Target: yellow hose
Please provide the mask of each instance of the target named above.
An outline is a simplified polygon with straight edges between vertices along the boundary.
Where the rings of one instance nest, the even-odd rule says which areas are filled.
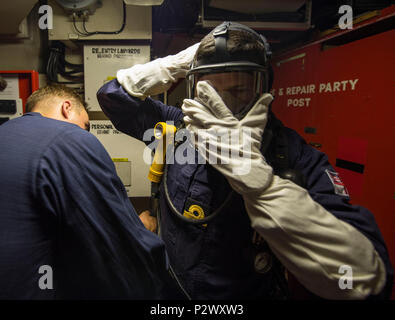
[[[152,182],[156,183],[160,183],[162,177],[164,172],[165,160],[167,148],[174,142],[174,136],[176,132],[176,126],[167,124],[164,122],[158,122],[154,128],[154,132],[155,138],[159,140],[155,153],[154,158],[149,170],[148,179]]]

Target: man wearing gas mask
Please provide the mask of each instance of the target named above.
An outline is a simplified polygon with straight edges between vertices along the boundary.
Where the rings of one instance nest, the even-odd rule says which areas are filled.
[[[309,293],[311,297],[330,299],[388,298],[391,291],[393,273],[385,244],[372,214],[363,207],[351,205],[347,194],[344,190],[335,189],[331,179],[335,173],[326,155],[312,148],[294,131],[283,126],[269,109],[273,98],[269,93],[273,79],[269,63],[270,49],[264,37],[247,27],[236,23],[225,22],[203,38],[201,42],[177,54],[118,71],[117,78],[103,86],[96,95],[104,112],[120,131],[142,140],[145,131],[161,121],[182,121],[195,138],[190,140],[196,159],[202,157],[208,162],[178,163],[167,165],[160,189],[160,208],[158,218],[161,236],[164,240],[175,275],[189,296],[194,299],[272,299],[291,298],[290,280],[295,278]],[[181,77],[187,77],[189,99],[185,99],[181,110],[164,104],[149,97],[165,91]],[[237,130],[246,137],[248,147],[233,140],[210,139],[211,133],[223,130]],[[230,156],[240,152],[244,154],[243,158]],[[345,271],[351,271],[352,275],[345,280]],[[247,163],[248,170],[239,170]]]

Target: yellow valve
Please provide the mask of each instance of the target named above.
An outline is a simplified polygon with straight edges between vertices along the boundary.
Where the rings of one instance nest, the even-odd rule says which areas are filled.
[[[189,207],[188,210],[184,210],[184,216],[191,219],[195,219],[199,220],[205,218],[205,214],[203,208],[198,205],[194,204]],[[202,224],[203,227],[207,227],[207,224]]]
[[[204,211],[200,206],[196,205],[191,205],[188,210],[184,210],[184,216],[185,216],[192,219],[202,219],[205,217],[204,212]]]
[[[159,140],[155,153],[154,158],[149,171],[148,178],[151,182],[158,183],[161,181],[162,176],[164,172],[164,169],[166,153],[167,148],[172,144],[174,140],[174,136],[176,132],[176,128],[174,125],[170,125],[164,122],[158,122],[154,128],[154,134],[155,138]]]

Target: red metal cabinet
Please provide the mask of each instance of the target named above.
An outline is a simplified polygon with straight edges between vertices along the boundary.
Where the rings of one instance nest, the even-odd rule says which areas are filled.
[[[348,43],[323,50],[324,41],[319,41],[276,57],[273,62],[275,79],[273,84],[275,98],[273,105],[273,111],[286,125],[294,129],[304,137],[307,142],[312,144],[328,155],[331,163],[339,173],[350,194],[352,203],[363,205],[373,212],[388,247],[393,265],[395,265],[395,150],[394,146],[395,136],[395,100],[394,95],[395,53],[395,31],[391,30]]]

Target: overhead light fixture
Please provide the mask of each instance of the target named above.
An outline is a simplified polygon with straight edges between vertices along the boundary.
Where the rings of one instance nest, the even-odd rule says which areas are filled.
[[[102,5],[102,1],[100,0],[56,0],[57,3],[61,6],[69,13],[75,13],[88,12],[89,14],[93,14],[97,8],[101,7]]]

